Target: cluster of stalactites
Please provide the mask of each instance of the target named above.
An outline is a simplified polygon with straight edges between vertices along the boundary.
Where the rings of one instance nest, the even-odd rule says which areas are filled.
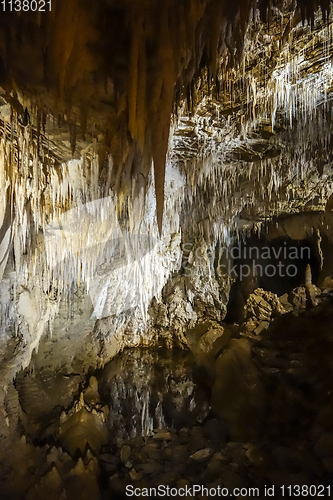
[[[130,198],[127,202],[128,220],[122,224],[121,202],[116,195],[104,196],[104,187],[100,185],[100,166],[96,152],[92,146],[83,159],[70,161],[59,165],[46,152],[30,125],[24,126],[14,119],[8,124],[1,122],[0,155],[0,281],[8,283],[16,299],[22,292],[34,295],[36,303],[45,304],[65,299],[69,308],[74,304],[71,298],[74,290],[82,284],[90,295],[94,308],[93,319],[120,313],[137,305],[144,319],[153,295],[161,290],[171,272],[178,268],[178,247],[168,250],[168,238],[165,246],[160,249],[156,221],[154,216],[155,204],[152,184],[146,195],[143,189],[139,198]],[[177,213],[182,197],[182,179],[172,167],[167,174],[166,191],[169,196],[166,203],[167,235],[179,234],[179,218]],[[4,319],[2,328],[11,322],[9,312],[13,305],[2,301],[3,293],[0,298],[0,311]]]
[[[251,8],[259,9],[263,18],[269,16],[272,2],[264,0],[241,0],[230,2],[219,0],[145,0],[141,2],[129,0],[91,2],[87,0],[53,0],[51,12],[18,16],[13,12],[4,12],[4,23],[0,25],[0,64],[5,86],[9,92],[14,87],[33,96],[44,87],[40,104],[42,109],[44,96],[50,92],[54,116],[59,111],[66,115],[71,137],[72,149],[75,150],[76,132],[80,129],[75,122],[81,120],[81,131],[83,135],[92,123],[103,122],[98,131],[104,134],[105,148],[101,148],[100,155],[111,153],[114,160],[108,182],[122,198],[131,194],[131,182],[142,174],[146,179],[153,160],[158,225],[161,232],[164,201],[165,162],[169,143],[170,120],[172,112],[186,96],[190,106],[195,98],[196,83],[204,67],[209,81],[214,82],[219,71],[235,65],[241,53]],[[329,5],[328,0],[303,0],[298,2],[301,18],[310,18],[319,6],[326,12]],[[110,102],[110,117],[100,119],[97,100]],[[36,71],[30,72],[32,52]],[[105,96],[100,87],[107,89]],[[104,168],[111,168],[109,162]],[[10,15],[10,23],[5,21]],[[26,54],[26,67],[23,59]],[[93,106],[97,111],[95,116]]]
[[[10,23],[0,24],[0,53],[5,82],[9,91],[14,87],[35,96],[36,87],[52,91],[54,105],[53,114],[58,111],[66,114],[71,134],[72,148],[75,149],[75,120],[80,116],[83,135],[88,121],[100,120],[89,106],[99,92],[95,87],[96,81],[107,87],[110,80],[114,89],[108,93],[113,107],[104,130],[106,145],[114,157],[112,186],[124,195],[130,193],[132,179],[142,174],[146,176],[153,160],[154,166],[158,224],[161,231],[163,210],[165,166],[173,104],[186,96],[191,101],[197,79],[205,66],[208,70],[208,78],[215,81],[221,56],[231,65],[235,64],[236,56],[240,54],[251,7],[258,7],[265,16],[270,2],[250,0],[227,2],[220,0],[148,0],[140,2],[130,0],[109,2],[102,0],[92,3],[88,0],[53,0],[51,11],[44,14],[25,13],[24,19],[13,12],[4,12],[4,22],[10,14]],[[29,47],[33,48],[35,72],[30,74]],[[316,6],[317,2],[307,2],[306,16]],[[81,110],[72,115],[71,108]],[[26,53],[27,67],[23,67]]]
[[[33,275],[36,264],[35,259],[41,254],[39,234],[43,234],[48,224],[69,209],[91,200],[97,199],[102,196],[98,183],[98,157],[91,152],[89,160],[72,162],[68,164],[58,165],[45,149],[39,143],[39,139],[33,131],[32,126],[23,126],[14,119],[9,123],[1,122],[0,153],[0,280],[3,275],[10,255],[16,272],[21,273],[25,265],[24,258],[30,258],[29,270]]]
[[[208,81],[208,90],[212,86],[219,88],[218,74],[232,68],[240,59],[251,8],[259,8],[263,17],[269,16],[270,2],[245,0],[231,4],[225,2],[212,0],[175,2],[171,0],[165,0],[160,4],[156,13],[156,0],[147,0],[144,6],[126,2],[129,8],[130,48],[128,79],[128,128],[132,139],[145,158],[153,157],[154,167],[158,225],[161,232],[163,212],[164,194],[165,160],[168,147],[172,103],[176,112],[182,98],[186,97],[189,111],[193,111],[196,100],[196,81],[204,74]],[[321,2],[311,1],[301,2],[299,8],[303,19],[310,17],[321,5],[325,17],[330,3],[325,0]],[[146,64],[150,56],[153,60],[153,65]]]

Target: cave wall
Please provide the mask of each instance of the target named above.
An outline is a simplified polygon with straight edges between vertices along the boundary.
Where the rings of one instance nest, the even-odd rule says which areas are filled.
[[[25,123],[20,116],[9,112],[11,104],[4,94],[1,109],[2,126],[1,153],[4,167],[1,171],[1,226],[0,271],[2,276],[1,293],[1,349],[4,367],[11,366],[9,378],[14,377],[16,370],[29,364],[33,352],[44,338],[49,353],[55,349],[58,337],[68,346],[75,335],[77,352],[88,338],[87,365],[97,358],[102,363],[125,345],[155,342],[159,335],[172,342],[172,335],[182,344],[184,331],[205,315],[221,320],[225,317],[231,281],[229,276],[218,276],[212,263],[220,249],[235,244],[240,234],[265,229],[264,223],[273,217],[304,212],[302,225],[289,230],[284,222],[279,223],[289,238],[306,239],[309,232],[330,233],[325,227],[330,208],[328,201],[333,190],[330,119],[332,74],[328,49],[332,41],[332,26],[317,12],[313,25],[299,23],[290,28],[289,22],[294,12],[289,5],[273,9],[269,24],[253,11],[244,42],[243,66],[224,74],[219,73],[220,89],[211,91],[203,74],[196,84],[196,103],[190,111],[184,101],[171,127],[166,173],[163,232],[159,238],[160,228],[155,219],[156,199],[154,175],[147,172],[134,182],[130,198],[111,189],[113,168],[117,168],[117,157],[108,155],[108,170],[100,160],[98,140],[81,144],[81,159],[62,162],[70,150],[65,129],[49,114],[44,117],[49,140],[32,123]],[[188,261],[188,277],[184,271],[184,261]],[[142,235],[140,245],[132,235]],[[135,291],[131,290],[132,281],[136,281]],[[139,268],[133,263],[140,260]]]

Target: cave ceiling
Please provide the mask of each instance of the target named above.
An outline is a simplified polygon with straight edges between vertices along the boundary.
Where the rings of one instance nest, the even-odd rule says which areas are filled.
[[[197,201],[196,221],[230,219],[236,215],[241,224],[309,206],[322,210],[330,193],[330,104],[332,85],[330,54],[332,38],[328,1],[265,1],[241,0],[230,3],[217,0],[103,1],[53,0],[50,12],[3,12],[0,21],[0,62],[2,153],[5,166],[2,181],[7,197],[12,197],[19,179],[32,208],[36,225],[47,222],[49,187],[55,172],[61,177],[59,165],[74,158],[81,159],[90,166],[85,174],[88,187],[96,181],[100,188],[90,198],[116,193],[120,212],[147,187],[153,161],[158,227],[162,229],[166,159],[180,167],[189,187],[187,198]],[[63,211],[72,204],[69,198],[62,206]],[[94,159],[98,173],[91,165]]]

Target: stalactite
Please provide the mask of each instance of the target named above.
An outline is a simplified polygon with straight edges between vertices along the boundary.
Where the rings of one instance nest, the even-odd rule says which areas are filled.
[[[76,125],[75,121],[71,120],[70,119],[69,126],[70,142],[72,155],[73,157],[75,152],[76,146],[76,133],[77,135],[76,129]]]
[[[144,154],[144,150],[147,149],[146,143],[149,139],[146,134],[147,112],[147,104],[146,100],[147,92],[147,65],[146,42],[145,40],[141,40],[140,46],[139,59],[138,78],[137,101],[136,111],[137,133],[137,138],[140,149]]]
[[[80,129],[83,141],[85,141],[86,134],[87,130],[87,124],[88,112],[87,107],[86,105],[82,105],[80,111]]]

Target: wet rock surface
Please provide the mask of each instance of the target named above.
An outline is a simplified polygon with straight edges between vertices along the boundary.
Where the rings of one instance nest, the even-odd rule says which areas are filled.
[[[65,380],[74,395],[74,403],[67,404],[61,383],[52,403],[62,411],[50,410],[52,395],[47,389],[48,379],[44,377],[40,401],[36,389],[42,381],[29,379],[27,374],[17,379],[16,391],[8,388],[6,411],[17,415],[16,440],[1,465],[1,491],[4,499],[88,499],[125,498],[127,485],[137,488],[156,488],[160,485],[178,488],[200,485],[209,488],[259,488],[257,498],[265,498],[263,488],[275,486],[275,498],[281,498],[279,487],[285,485],[331,485],[333,469],[333,401],[331,391],[333,294],[326,281],[323,288],[298,287],[291,294],[280,297],[259,288],[250,296],[245,307],[245,320],[239,327],[210,320],[201,322],[186,332],[188,344],[192,352],[164,349],[141,349],[127,350],[86,380],[73,374]],[[24,410],[34,401],[29,414]]]

